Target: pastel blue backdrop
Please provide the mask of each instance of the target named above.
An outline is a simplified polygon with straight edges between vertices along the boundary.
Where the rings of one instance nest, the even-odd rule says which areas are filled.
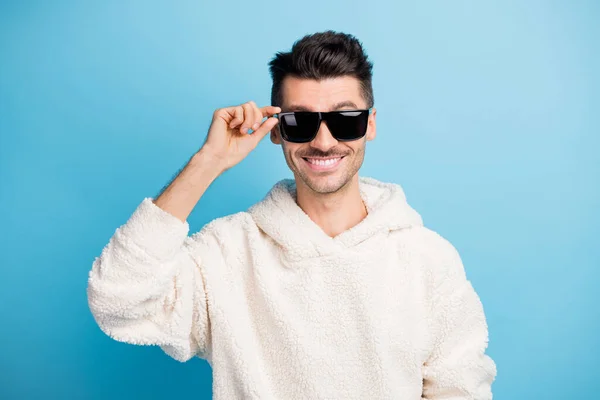
[[[207,362],[197,359],[181,365],[156,348],[127,345],[113,341],[98,330],[88,309],[85,288],[90,265],[116,229],[145,196],[154,196],[203,142],[214,109],[253,100],[262,106],[269,102],[270,80],[266,64],[276,51],[286,50],[304,34],[330,29],[352,33],[361,40],[374,63],[374,82],[379,137],[369,144],[362,174],[402,184],[410,203],[421,213],[427,225],[449,239],[460,251],[467,273],[482,298],[490,327],[490,352],[500,371],[493,388],[496,399],[551,399],[600,398],[599,338],[600,222],[600,95],[600,3],[593,1],[306,1],[300,4],[233,0],[226,2],[176,1],[137,1],[0,1],[0,399],[210,399],[212,376]],[[276,180],[291,176],[279,148],[265,140],[243,163],[220,177],[204,196],[189,220],[193,231],[216,217],[240,211],[261,199]]]

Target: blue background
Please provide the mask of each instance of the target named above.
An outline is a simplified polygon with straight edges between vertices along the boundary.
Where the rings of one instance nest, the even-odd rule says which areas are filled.
[[[361,40],[374,63],[375,104],[378,110],[378,138],[369,144],[362,175],[402,184],[411,205],[421,213],[427,225],[449,239],[459,249],[468,274],[482,299],[490,328],[490,352],[500,371],[493,388],[496,399],[589,399],[599,393],[600,263],[600,116],[600,3],[593,1],[389,1],[305,1],[302,6],[263,1],[194,2],[58,1],[0,1],[0,399],[68,398],[121,399],[211,398],[211,372],[207,362],[197,359],[181,365],[157,349],[116,343],[98,329],[87,307],[86,280],[94,258],[144,197],[156,195],[203,142],[214,109],[251,100],[268,105],[271,83],[266,64],[276,51],[286,50],[304,34],[330,29],[352,33]],[[246,160],[216,180],[189,219],[194,232],[211,219],[242,210],[261,199],[276,180],[291,176],[279,148],[265,139]]]

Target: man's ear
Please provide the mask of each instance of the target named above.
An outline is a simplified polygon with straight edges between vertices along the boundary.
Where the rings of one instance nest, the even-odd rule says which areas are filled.
[[[281,143],[281,139],[279,129],[279,121],[272,129],[270,133],[270,138],[273,144],[280,145]]]
[[[376,109],[373,107],[371,115],[369,117],[366,136],[367,141],[370,141],[376,138]]]

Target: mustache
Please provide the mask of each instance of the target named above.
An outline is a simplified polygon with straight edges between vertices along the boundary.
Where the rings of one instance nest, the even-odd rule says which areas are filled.
[[[343,153],[338,151],[322,152],[318,150],[313,150],[309,152],[298,153],[298,156],[302,158],[334,158],[343,157],[348,155],[348,153]]]

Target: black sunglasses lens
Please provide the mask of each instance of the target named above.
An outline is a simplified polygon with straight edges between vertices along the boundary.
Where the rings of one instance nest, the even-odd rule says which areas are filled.
[[[308,142],[312,140],[318,128],[319,117],[318,113],[306,112],[296,112],[293,113],[281,115],[280,121],[281,123],[281,131],[284,140],[297,143]]]
[[[333,113],[328,116],[327,125],[333,136],[340,141],[347,141],[356,140],[364,136],[366,132],[368,123],[369,111],[367,110],[360,110],[356,111],[344,111]]]

